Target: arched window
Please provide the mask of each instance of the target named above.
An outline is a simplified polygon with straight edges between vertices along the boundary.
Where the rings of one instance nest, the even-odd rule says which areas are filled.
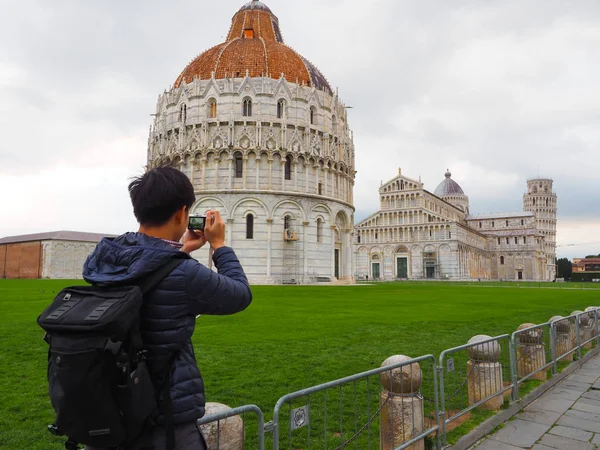
[[[286,155],[285,169],[284,167],[285,175],[285,180],[291,180],[291,179],[292,157],[289,155],[287,157]]]
[[[252,100],[248,98],[246,98],[243,102],[243,116],[246,117],[251,117],[252,115]]]
[[[504,265],[505,264],[505,260],[504,256],[500,256],[500,265]]]
[[[209,102],[209,106],[208,117],[211,118],[216,118],[217,116],[217,102],[215,99],[211,99]]]
[[[318,184],[318,195],[323,195],[323,191],[322,189],[323,185],[320,181]]]
[[[284,118],[285,114],[285,100],[281,99],[283,100],[279,100],[277,104],[277,118],[281,119]]]
[[[237,152],[234,156],[235,170],[235,178],[242,178],[243,176],[243,158],[241,153]]]
[[[358,238],[358,244],[362,243],[361,242],[361,235],[359,234],[357,238]]]
[[[254,237],[254,218],[253,214],[248,214],[246,217],[246,239],[253,239]]]
[[[322,243],[323,239],[323,222],[320,218],[318,219],[317,220],[317,241],[318,243]],[[359,244],[360,242],[360,236],[359,238]]]
[[[546,199],[546,207],[550,206],[549,205],[549,201],[550,200]]]
[[[292,220],[291,216],[287,215],[284,218],[284,228],[286,231],[290,229],[292,224]]]
[[[310,124],[313,125],[315,124],[316,118],[316,109],[315,107],[311,107],[310,110]]]
[[[182,122],[186,122],[187,114],[187,106],[186,104],[182,104],[180,108],[179,117],[179,121]]]

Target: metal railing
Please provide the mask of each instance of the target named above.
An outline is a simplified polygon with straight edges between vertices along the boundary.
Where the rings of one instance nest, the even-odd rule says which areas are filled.
[[[263,413],[259,407],[255,405],[247,405],[239,407],[225,410],[199,419],[196,423],[202,428],[209,450],[218,450],[232,448],[253,449],[264,450],[264,436],[265,430],[264,417]],[[251,434],[247,433],[247,428],[256,428],[256,434]],[[247,419],[246,416],[249,413],[256,415],[255,420]],[[227,435],[223,430],[226,425]]]
[[[442,413],[441,418],[441,426],[444,446],[447,442],[447,429],[449,424],[478,407],[493,410],[500,409],[504,401],[504,394],[512,390],[512,369],[513,365],[510,336],[507,334],[496,337],[482,339],[472,343],[445,350],[440,355],[439,371],[440,399]]]
[[[335,449],[353,448],[358,449],[380,449],[380,439],[392,442],[394,450],[402,450],[435,434],[437,439],[441,438],[438,425],[439,408],[437,395],[438,391],[435,358],[431,355],[403,361],[288,394],[280,398],[275,407],[273,419],[273,448],[306,449],[316,448]]]
[[[427,448],[440,449],[448,443],[448,435],[456,420],[476,409],[499,410],[507,400],[518,401],[523,383],[532,380],[543,381],[558,373],[558,363],[582,356],[585,350],[600,346],[600,307],[541,324],[523,328],[512,333],[495,337],[479,336],[467,344],[444,350],[437,361],[432,355],[411,359],[390,359],[385,366],[284,395],[275,405],[272,422],[265,423],[262,411],[253,404],[224,411],[199,420],[211,449],[229,448],[233,441],[237,448],[265,450],[265,434],[272,433],[272,450],[287,449],[363,449],[404,450],[429,440]],[[238,422],[226,437],[220,433],[226,421],[236,418]]]

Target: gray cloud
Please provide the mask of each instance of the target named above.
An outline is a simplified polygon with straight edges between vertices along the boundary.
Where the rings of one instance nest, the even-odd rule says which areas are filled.
[[[557,0],[541,0],[492,2],[481,0],[371,1],[312,0],[285,3],[265,0],[279,17],[286,42],[319,66],[348,105],[357,148],[356,218],[364,217],[378,209],[378,183],[394,176],[400,166],[406,175],[423,180],[432,191],[448,167],[470,197],[474,212],[520,211],[526,179],[539,173],[554,178],[560,201],[560,219],[570,224],[586,219],[586,230],[600,230],[600,153],[600,88],[600,2],[589,0],[568,3]],[[145,142],[157,96],[171,85],[184,66],[198,54],[225,39],[231,18],[245,0],[226,0],[211,3],[187,0],[159,1],[5,0],[3,8],[9,20],[0,29],[0,123],[4,138],[0,144],[0,185],[20,178],[36,186],[36,173],[71,168],[84,183],[87,175],[98,176],[97,167],[114,168],[112,174],[137,173],[145,161]],[[100,179],[91,191],[64,194],[53,189],[52,207],[62,210],[67,202],[86,202],[90,195],[109,217],[112,204],[119,217],[129,210],[123,181],[111,180],[104,190]],[[0,226],[0,235],[19,233],[27,219],[23,214]],[[38,203],[40,191],[22,189],[22,198],[2,198],[3,202]],[[131,217],[123,217],[105,225],[116,233],[131,225]],[[50,213],[47,228],[68,228],[71,224]],[[78,226],[92,228],[93,221],[82,220]],[[578,237],[567,232],[560,239],[572,240]]]

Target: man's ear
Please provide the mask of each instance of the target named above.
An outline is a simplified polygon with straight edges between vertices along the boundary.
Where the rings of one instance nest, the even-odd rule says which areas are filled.
[[[188,211],[188,207],[187,206],[183,206],[175,212],[174,217],[177,224],[179,224],[183,223],[186,219]]]

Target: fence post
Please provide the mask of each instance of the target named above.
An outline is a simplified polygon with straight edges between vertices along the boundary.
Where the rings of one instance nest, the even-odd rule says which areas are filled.
[[[467,362],[468,383],[468,396],[469,404],[473,405],[486,398],[503,389],[502,366],[499,361],[500,355],[500,346],[497,340],[469,348],[470,361]],[[482,409],[497,411],[502,407],[504,400],[503,394],[501,393],[481,405]],[[473,344],[482,341],[493,339],[489,336],[483,335],[478,335],[469,340],[468,344]]]
[[[439,372],[439,382],[440,404],[439,418],[440,426],[441,440],[442,445],[446,445],[446,413],[445,396],[444,373],[445,369],[444,364],[445,358],[445,354],[446,353],[442,352],[439,359],[438,374]]]
[[[550,340],[551,350],[552,364],[553,362],[552,368],[552,372],[553,376],[557,374],[557,351],[556,346],[557,342],[557,336],[555,324],[550,321],[550,334],[551,332]]]
[[[392,450],[421,434],[424,430],[424,413],[423,398],[419,392],[422,384],[422,372],[419,363],[414,363],[380,373],[380,382],[383,388],[380,395],[381,415],[380,450]],[[387,359],[382,363],[381,367],[398,364],[413,359],[403,355],[396,355]],[[425,450],[424,438],[407,447],[407,450]]]
[[[581,359],[582,355],[582,343],[586,341],[585,337],[584,335],[587,323],[588,322],[584,312],[579,310],[571,313],[571,316],[575,316],[576,340],[575,344],[576,344],[578,352],[578,359]]]
[[[519,397],[518,368],[517,369],[518,361],[517,352],[516,333],[512,334],[510,342],[511,362],[511,370],[513,387],[511,395],[512,401],[516,401]]]

